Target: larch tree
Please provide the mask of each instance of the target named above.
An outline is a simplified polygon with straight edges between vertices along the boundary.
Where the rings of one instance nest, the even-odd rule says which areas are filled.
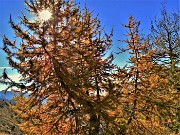
[[[121,49],[120,52],[128,51],[130,55],[129,64],[123,68],[120,68],[117,73],[116,80],[117,89],[119,93],[118,99],[120,111],[117,116],[116,120],[120,128],[121,128],[120,133],[123,135],[127,134],[131,135],[140,134],[144,135],[157,134],[161,135],[163,134],[167,134],[169,130],[165,125],[169,123],[173,123],[177,117],[178,107],[177,109],[179,96],[175,89],[168,88],[169,85],[167,75],[165,72],[167,69],[167,67],[158,65],[157,62],[154,62],[154,58],[156,54],[156,50],[154,50],[152,45],[148,39],[144,39],[140,36],[139,27],[140,22],[138,22],[132,17],[130,17],[128,25],[124,25],[125,28],[128,28],[129,32],[125,35],[129,38],[125,41],[127,45],[127,49]]]
[[[24,122],[19,125],[25,134],[88,134],[92,135],[99,134],[119,134],[123,135],[127,134],[131,135],[138,134],[146,135],[155,134],[178,134],[179,94],[176,88],[178,80],[176,72],[178,68],[177,64],[178,60],[178,47],[179,41],[178,32],[179,28],[176,24],[172,29],[172,23],[177,24],[179,18],[176,14],[171,22],[164,11],[164,21],[159,21],[156,26],[152,27],[154,39],[152,40],[141,38],[139,30],[139,23],[132,17],[129,18],[129,23],[123,27],[128,28],[127,39],[127,48],[120,51],[128,51],[130,55],[129,63],[123,68],[116,68],[112,63],[113,59],[113,55],[107,56],[107,50],[111,47],[112,43],[111,37],[112,33],[106,34],[103,30],[97,17],[93,17],[92,13],[85,7],[83,11],[77,4],[72,1],[62,0],[25,0],[29,13],[34,14],[34,21],[30,20],[24,13],[20,18],[20,24],[15,24],[10,16],[10,23],[18,42],[9,40],[5,35],[3,41],[3,50],[6,54],[10,65],[20,73],[21,79],[18,83],[10,79],[5,69],[0,79],[0,83],[7,84],[7,89],[14,89],[22,94],[27,93],[29,97],[19,96],[14,99],[16,103],[12,108],[23,118]],[[50,18],[45,20],[39,15],[43,13],[48,13]],[[168,58],[168,65],[165,63]],[[170,31],[174,28],[176,30]]]
[[[163,8],[161,11],[161,17],[152,21],[151,32],[152,42],[154,46],[155,49],[156,47],[156,58],[159,62],[161,64],[170,66],[168,71],[169,75],[171,78],[171,82],[178,91],[180,89],[180,85],[179,82],[180,82],[179,78],[180,72],[179,73],[180,55],[180,40],[179,36],[180,30],[180,16],[178,12],[174,12],[170,14],[167,11],[165,7],[164,5]]]
[[[21,24],[19,25],[14,23],[11,17],[9,22],[14,31],[17,38],[22,40],[19,44],[13,41],[10,41],[5,35],[3,39],[4,44],[3,49],[6,54],[10,65],[20,73],[21,77],[20,82],[13,82],[4,71],[5,77],[3,75],[0,81],[8,86],[7,90],[17,86],[17,91],[30,94],[27,98],[23,97],[19,97],[15,98],[16,103],[13,109],[26,121],[20,125],[21,129],[27,134],[90,134],[94,135],[100,133],[111,132],[109,128],[109,124],[114,125],[114,121],[115,119],[111,112],[115,111],[114,89],[112,79],[110,76],[113,66],[112,62],[113,58],[112,55],[105,57],[106,52],[110,47],[112,43],[111,37],[112,33],[108,34],[104,33],[99,21],[97,17],[93,18],[91,13],[85,7],[83,12],[73,1],[53,0],[30,0],[29,2],[25,0],[29,12],[35,16],[35,19],[32,21],[27,18],[24,13],[20,18]],[[41,12],[50,12],[51,16],[48,20],[44,20],[38,19]]]
[[[157,63],[161,65],[162,66],[164,65],[168,67],[166,71],[166,77],[168,80],[169,85],[166,87],[169,87],[171,89],[176,89],[178,92],[179,94],[180,90],[180,77],[179,79],[180,73],[180,40],[179,36],[180,32],[180,18],[179,11],[170,13],[167,12],[165,5],[163,5],[163,7],[161,11],[161,17],[152,21],[151,32],[151,41],[153,44],[153,46],[156,50],[156,57],[154,57]],[[178,111],[177,116],[178,116],[176,122],[175,121],[173,125],[171,123],[169,126],[170,130],[173,131],[179,132],[180,124],[180,116],[179,118],[180,111]],[[177,102],[180,102],[180,100],[177,100]],[[179,107],[178,110],[180,109]]]

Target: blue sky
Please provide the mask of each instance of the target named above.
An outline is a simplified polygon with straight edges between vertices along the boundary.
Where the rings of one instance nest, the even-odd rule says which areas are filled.
[[[124,44],[119,42],[118,40],[122,39],[126,39],[125,38],[123,34],[125,34],[127,30],[122,27],[122,24],[126,24],[128,21],[128,17],[131,15],[141,22],[140,29],[142,29],[144,34],[149,32],[150,25],[150,21],[154,19],[155,16],[160,16],[163,0],[86,0],[86,4],[88,9],[89,8],[91,12],[92,10],[94,15],[98,15],[99,20],[101,21],[101,25],[105,27],[105,31],[108,32],[114,27],[113,45],[112,49],[113,53],[118,51],[117,46],[120,47],[124,46]],[[8,24],[10,14],[11,14],[13,19],[17,24],[19,21],[17,16],[21,16],[21,11],[22,11],[26,14],[28,13],[25,9],[24,0],[0,0],[0,34],[3,35],[5,34],[8,38],[12,39],[15,37],[12,30],[11,29],[9,23]],[[179,10],[180,6],[180,1],[178,0],[166,0],[166,7],[168,12],[176,12]],[[5,67],[9,67],[4,53],[0,50],[0,75]],[[127,61],[128,55],[124,54],[120,56],[116,56],[115,63],[122,65]],[[8,73],[16,80],[19,78],[18,73],[10,68],[7,68]],[[76,2],[80,2],[83,7],[85,0],[76,0]],[[0,35],[0,48],[2,45],[2,38]],[[5,87],[0,84],[0,90],[4,88]],[[29,16],[30,18],[33,16]]]

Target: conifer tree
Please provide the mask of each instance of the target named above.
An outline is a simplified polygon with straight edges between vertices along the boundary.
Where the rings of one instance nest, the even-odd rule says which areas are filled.
[[[119,127],[121,127],[121,134],[128,134],[132,135],[137,134],[147,135],[152,134],[167,134],[168,130],[165,126],[168,122],[172,124],[177,117],[178,108],[177,110],[179,96],[175,89],[171,89],[167,86],[169,86],[167,77],[165,72],[168,68],[165,66],[160,66],[154,61],[155,51],[149,41],[149,39],[144,39],[140,37],[139,30],[139,25],[140,23],[136,21],[133,17],[129,17],[129,24],[123,26],[129,29],[127,35],[128,39],[124,41],[127,43],[127,49],[121,49],[121,51],[128,51],[130,55],[129,64],[125,68],[119,69],[119,73],[117,75],[117,86],[119,89],[120,94],[119,99],[120,108],[121,112],[120,111],[118,118],[117,116],[117,121],[119,121]]]
[[[98,19],[96,17],[92,19],[92,13],[85,8],[83,12],[80,9],[73,1],[53,0],[30,0],[30,2],[25,0],[29,12],[38,18],[39,13],[43,11],[49,11],[52,15],[50,19],[45,21],[37,19],[30,21],[24,14],[20,19],[21,25],[15,24],[10,17],[10,23],[17,37],[23,41],[19,44],[9,40],[5,35],[3,40],[4,44],[3,50],[6,52],[9,64],[21,74],[21,81],[17,83],[8,78],[3,78],[2,83],[7,84],[9,89],[15,86],[23,93],[29,93],[29,98],[19,97],[15,99],[16,104],[13,108],[18,114],[26,120],[25,122],[20,125],[21,129],[28,134],[92,134],[92,135],[109,131],[108,126],[109,124],[113,124],[114,120],[113,116],[109,112],[114,110],[113,85],[112,80],[110,77],[111,70],[113,67],[112,62],[113,58],[112,55],[106,58],[104,57],[112,42],[111,39],[112,34],[103,34],[103,30]]]
[[[139,27],[140,23],[136,21],[133,17],[129,17],[129,23],[123,26],[129,30],[126,36],[129,37],[124,41],[128,44],[126,49],[121,49],[121,52],[128,51],[130,55],[129,63],[124,68],[117,68],[112,63],[113,59],[113,55],[107,57],[106,53],[111,46],[112,42],[111,38],[112,33],[108,34],[104,33],[99,21],[96,17],[92,17],[92,13],[85,6],[84,10],[80,10],[80,7],[72,1],[60,0],[24,0],[29,12],[36,16],[33,21],[29,20],[23,13],[20,19],[21,24],[15,24],[10,16],[10,23],[15,33],[18,42],[9,40],[5,35],[3,39],[3,51],[6,53],[9,64],[21,74],[21,79],[18,83],[10,79],[5,69],[3,74],[0,78],[0,82],[7,85],[7,90],[16,87],[16,90],[22,94],[28,93],[28,97],[19,96],[14,99],[16,103],[13,108],[25,121],[18,126],[27,134],[88,134],[92,135],[101,134],[119,134],[123,135],[127,134],[131,135],[138,134],[146,135],[155,134],[178,134],[179,108],[179,94],[176,87],[178,83],[177,74],[178,48],[179,38],[176,32],[180,29],[176,25],[172,28],[176,29],[175,34],[166,36],[155,34],[153,41],[140,36]],[[169,21],[161,22],[157,26],[158,29],[169,30]],[[47,20],[39,19],[39,14],[43,12],[49,12],[52,16]],[[165,56],[161,53],[165,49],[160,44],[166,47]],[[178,18],[171,22],[176,24]],[[163,61],[169,59],[168,64]],[[152,32],[157,32],[154,27]],[[164,13],[165,19],[169,20]]]
[[[179,13],[174,12],[170,14],[167,11],[164,4],[162,11],[161,9],[161,17],[152,21],[151,32],[152,42],[155,49],[156,47],[156,59],[160,64],[169,66],[169,70],[167,71],[169,75],[171,84],[178,90],[180,89],[180,83],[179,85],[180,80],[179,79],[180,71],[179,67],[180,61],[180,41],[179,36],[180,28],[179,24],[180,22],[180,18]]]
[[[179,61],[180,55],[180,41],[179,37],[180,27],[179,22],[180,24],[180,17],[178,12],[174,12],[170,14],[167,11],[164,4],[162,11],[161,9],[161,17],[152,21],[151,32],[151,41],[153,44],[153,46],[156,50],[156,55],[154,58],[157,63],[162,66],[165,65],[167,68],[165,72],[166,76],[166,77],[168,80],[169,85],[166,87],[169,87],[169,89],[176,89],[179,94],[180,86],[180,81],[179,77],[180,73]],[[168,125],[166,125],[170,128],[170,132],[171,131],[179,132],[180,123],[179,122],[180,118],[179,117],[180,111],[178,111],[177,114],[176,121],[175,119],[172,125],[172,123]],[[179,98],[176,102],[180,102]]]

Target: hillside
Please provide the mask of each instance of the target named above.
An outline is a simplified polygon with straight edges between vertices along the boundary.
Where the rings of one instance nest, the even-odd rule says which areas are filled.
[[[0,103],[0,134],[4,134],[17,135],[23,135],[23,134],[20,130],[17,125],[18,124],[20,123],[20,120],[10,107],[10,103],[6,101],[1,100]]]

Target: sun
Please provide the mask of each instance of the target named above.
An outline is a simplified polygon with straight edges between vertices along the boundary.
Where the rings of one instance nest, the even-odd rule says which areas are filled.
[[[52,13],[47,10],[43,10],[38,13],[39,19],[45,21],[49,20],[52,14]]]

